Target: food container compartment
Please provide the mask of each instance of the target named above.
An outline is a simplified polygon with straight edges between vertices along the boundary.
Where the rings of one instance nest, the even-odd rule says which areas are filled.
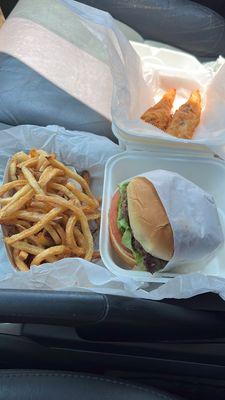
[[[198,185],[204,190],[213,195],[217,205],[223,231],[225,234],[225,163],[211,154],[199,151],[190,150],[186,148],[183,152],[178,149],[162,148],[158,151],[153,144],[149,151],[126,151],[113,157],[107,162],[105,172],[103,195],[101,228],[100,235],[100,248],[102,259],[107,268],[122,279],[128,278],[145,282],[165,283],[171,278],[181,274],[187,274],[193,272],[199,272],[210,275],[225,277],[225,267],[224,263],[225,255],[225,245],[220,248],[213,259],[206,263],[191,264],[181,268],[177,267],[171,272],[158,272],[154,274],[147,272],[126,269],[122,262],[115,253],[110,243],[108,217],[112,196],[120,182],[127,180],[132,177],[152,170],[159,169],[169,170],[178,173],[187,179]]]

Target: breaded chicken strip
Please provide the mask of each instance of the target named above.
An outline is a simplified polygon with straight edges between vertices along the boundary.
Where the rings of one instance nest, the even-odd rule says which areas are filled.
[[[170,122],[166,130],[166,132],[170,134],[179,138],[190,139],[192,138],[194,132],[200,121],[201,111],[201,96],[199,90],[194,90],[191,95],[187,102],[180,107],[175,113]]]
[[[172,89],[167,90],[166,92],[160,101],[156,104],[148,109],[141,117],[142,120],[153,125],[162,130],[166,130],[171,118],[171,111],[175,97],[176,93],[176,89],[170,88]]]

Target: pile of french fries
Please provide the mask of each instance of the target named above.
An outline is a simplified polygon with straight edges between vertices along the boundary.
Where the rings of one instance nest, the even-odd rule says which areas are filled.
[[[90,175],[86,172],[83,177],[56,159],[55,154],[49,154],[42,150],[33,149],[27,154],[21,151],[15,154],[10,161],[8,172],[9,177],[8,182],[0,186],[0,223],[3,227],[4,240],[13,263],[19,270],[28,271],[31,265],[37,266],[44,262],[53,262],[66,257],[80,257],[90,261],[99,257],[99,252],[94,250],[94,238],[89,224],[96,225],[96,232],[99,227],[100,216],[99,201],[92,193],[90,189]]]

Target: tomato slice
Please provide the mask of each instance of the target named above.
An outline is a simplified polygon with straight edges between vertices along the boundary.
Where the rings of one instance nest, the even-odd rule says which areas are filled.
[[[132,256],[132,252],[123,244],[122,240],[122,236],[121,232],[118,227],[117,224],[118,208],[118,204],[120,197],[119,191],[117,190],[112,199],[111,206],[109,214],[110,225],[111,231],[112,234],[119,246],[123,248],[125,250]]]

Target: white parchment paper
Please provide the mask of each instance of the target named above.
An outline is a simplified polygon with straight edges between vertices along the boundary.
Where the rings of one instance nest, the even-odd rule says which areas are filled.
[[[160,198],[168,216],[172,228],[174,241],[174,253],[172,258],[167,264],[163,271],[172,271],[175,266],[181,267],[184,265],[193,264],[202,262],[206,263],[213,257],[216,251],[224,242],[223,233],[216,205],[212,196],[207,193],[198,186],[176,173],[170,171],[160,170],[156,170],[141,174],[152,182]]]
[[[7,257],[2,239],[0,245],[0,288],[22,289],[51,290],[92,291],[96,292],[159,300],[165,298],[185,298],[209,291],[217,293],[225,300],[225,279],[196,273],[181,275],[172,279],[167,283],[159,287],[155,284],[138,283],[131,279],[122,280],[114,275],[102,265],[95,264],[79,259],[67,259],[61,260],[54,264],[44,264],[39,267],[34,267],[28,272],[18,272],[13,269]],[[88,169],[92,176],[92,189],[98,195],[102,194],[104,166],[108,158],[116,154],[120,151],[118,146],[106,138],[83,132],[69,132],[64,129],[55,126],[44,128],[32,126],[19,126],[0,132],[0,178],[2,182],[5,167],[8,159],[11,155],[20,150],[28,151],[32,147],[42,148],[50,152],[56,152],[58,158],[64,162],[75,167],[79,171],[83,169]]]

